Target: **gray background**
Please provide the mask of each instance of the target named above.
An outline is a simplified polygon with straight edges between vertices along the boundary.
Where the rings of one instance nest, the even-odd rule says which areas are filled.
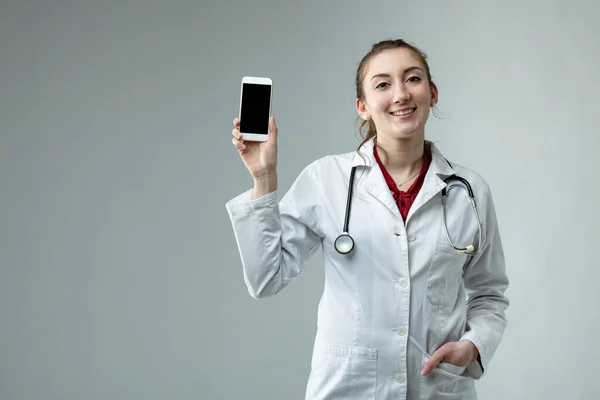
[[[304,165],[326,154],[351,151],[357,147],[353,83],[355,68],[372,43],[387,38],[404,38],[428,52],[433,75],[440,88],[440,118],[431,118],[426,133],[449,158],[479,171],[489,182],[495,197],[510,279],[509,327],[486,376],[477,386],[482,399],[588,399],[600,397],[598,329],[599,323],[598,202],[597,112],[600,62],[599,2],[578,0],[569,2],[313,1],[21,1],[1,1],[0,7],[0,399],[303,399],[323,275],[318,255],[300,278],[277,297],[258,301],[247,295],[236,246],[224,203],[253,183],[230,142],[232,122],[238,111],[240,81],[243,75],[270,76],[274,81],[274,112],[280,129],[280,190],[285,192]]]

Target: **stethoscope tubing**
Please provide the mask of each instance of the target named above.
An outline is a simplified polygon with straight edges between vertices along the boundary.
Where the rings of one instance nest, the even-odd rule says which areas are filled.
[[[471,256],[478,254],[481,246],[482,235],[481,232],[482,225],[477,208],[473,191],[469,182],[464,178],[454,174],[444,179],[447,186],[442,189],[442,194],[443,218],[445,231],[447,239],[451,246],[460,254],[467,254]],[[449,234],[447,224],[446,200],[451,186],[449,182],[453,180],[457,180],[463,183],[464,187],[467,191],[476,219],[478,227],[478,245],[475,250],[472,245],[465,247],[458,247],[452,241]],[[334,246],[340,254],[348,254],[354,249],[354,240],[349,234],[349,221],[352,199],[355,172],[357,167],[353,165],[350,175],[343,229],[342,234],[334,241]],[[446,160],[450,166],[450,162]]]

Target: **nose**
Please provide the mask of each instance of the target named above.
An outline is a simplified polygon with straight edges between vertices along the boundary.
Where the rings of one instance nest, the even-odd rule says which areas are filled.
[[[410,95],[403,85],[397,85],[394,93],[393,102],[395,103],[399,103],[401,104],[406,102],[410,99]]]

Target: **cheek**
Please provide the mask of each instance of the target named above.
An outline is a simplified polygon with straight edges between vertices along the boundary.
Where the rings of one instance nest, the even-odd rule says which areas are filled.
[[[367,101],[368,105],[370,106],[373,111],[384,111],[388,109],[391,100],[389,94],[385,91],[371,93]]]
[[[380,99],[376,106],[379,113],[383,115],[388,113],[388,111],[390,107],[391,101],[387,99]]]
[[[422,105],[429,106],[427,107],[431,106],[432,97],[430,92],[428,90],[424,90],[424,91],[418,94],[419,103]]]

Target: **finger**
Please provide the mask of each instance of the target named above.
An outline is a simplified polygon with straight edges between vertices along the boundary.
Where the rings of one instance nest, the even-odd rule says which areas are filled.
[[[238,128],[234,128],[232,131],[233,136],[238,139],[241,139],[242,137],[242,135]]]
[[[276,133],[278,129],[274,116],[271,116],[269,119],[269,134],[270,132],[274,132]]]
[[[242,151],[246,149],[246,145],[240,140],[235,138],[232,138],[232,142],[239,151]]]
[[[237,117],[235,119],[234,117],[233,124],[235,127],[239,127],[240,123],[240,119]]]
[[[421,375],[425,376],[429,374],[444,358],[445,354],[439,350],[435,352],[425,364],[421,372]]]

